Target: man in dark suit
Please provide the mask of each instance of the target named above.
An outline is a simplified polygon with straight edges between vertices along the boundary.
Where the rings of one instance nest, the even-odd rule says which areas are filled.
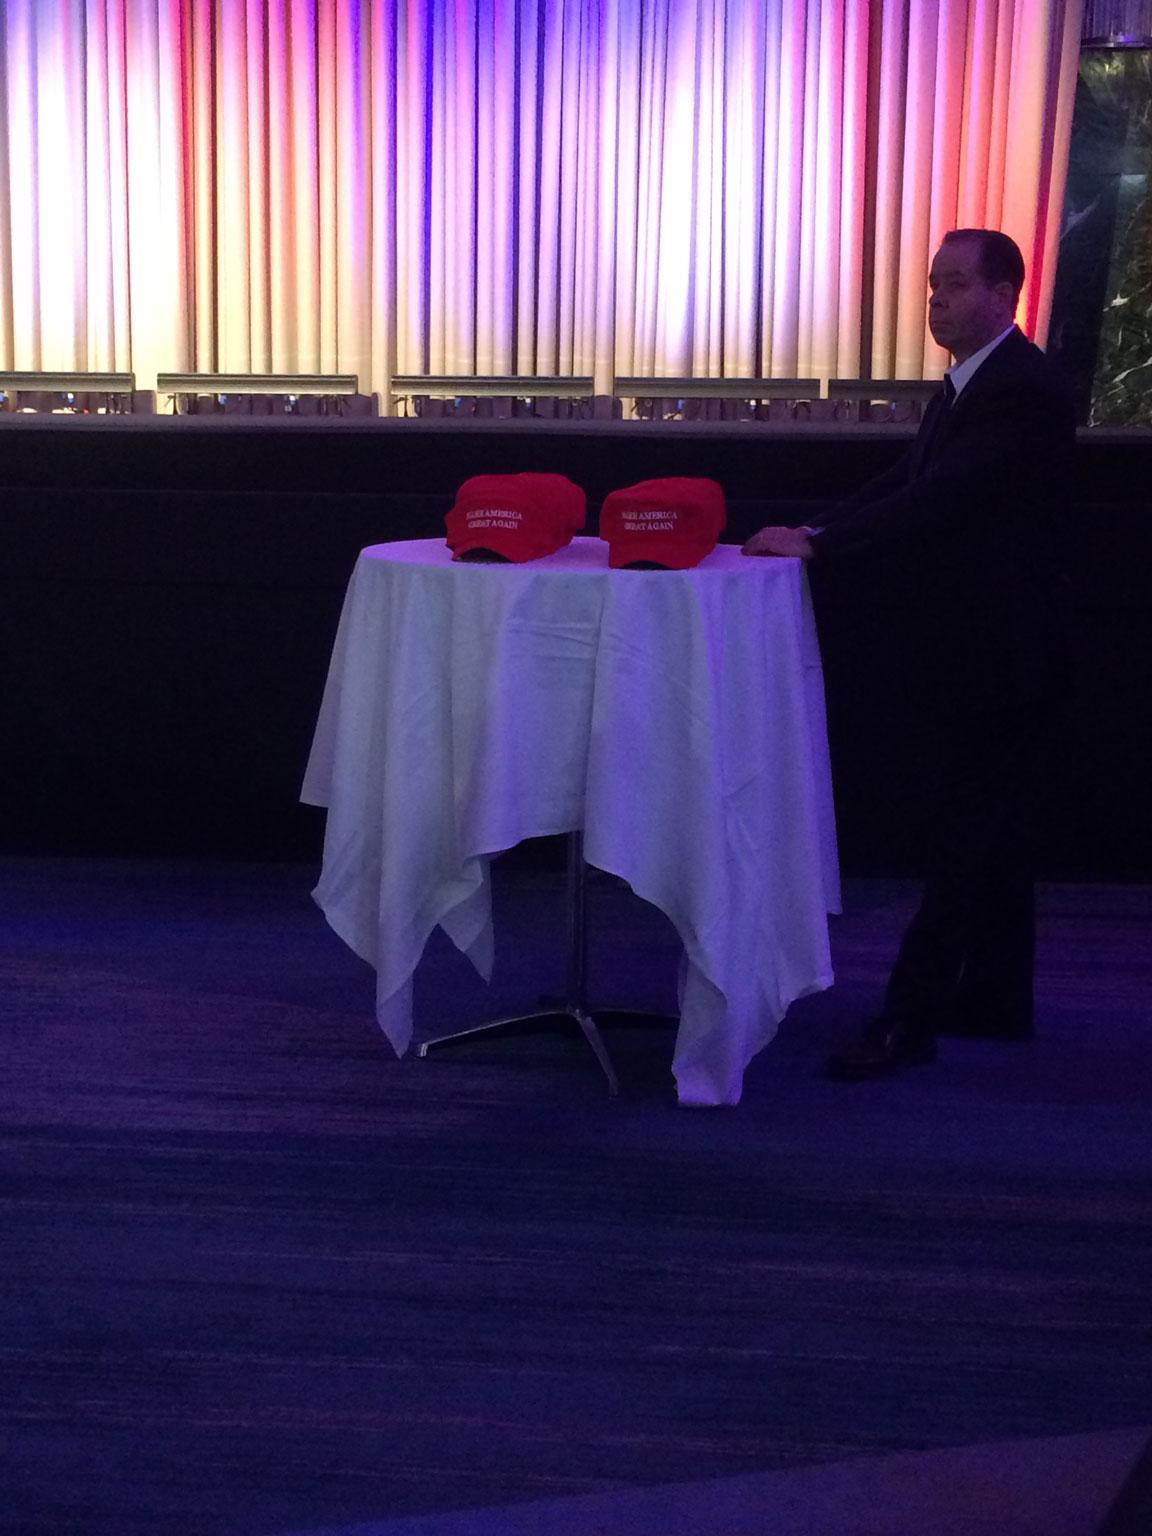
[[[1043,747],[1069,675],[1058,537],[1070,486],[1075,411],[1060,375],[1013,324],[1025,270],[1017,245],[999,231],[957,230],[945,237],[929,272],[929,329],[954,359],[910,449],[898,465],[803,528],[764,528],[744,545],[748,555],[793,556],[843,570],[878,557],[899,573],[907,689],[919,719],[915,740],[909,742],[927,816],[921,905],[903,939],[879,1017],[828,1060],[827,1073],[840,1078],[868,1078],[934,1059],[939,1032],[1026,1039],[1032,1032],[1034,930],[1031,813]]]

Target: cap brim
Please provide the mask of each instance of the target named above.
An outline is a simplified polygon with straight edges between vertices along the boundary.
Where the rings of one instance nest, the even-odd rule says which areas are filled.
[[[459,560],[465,555],[480,550],[490,551],[509,563],[526,563],[538,556],[519,550],[514,551],[497,538],[489,537],[482,538],[477,537],[462,540],[452,547],[452,560]]]
[[[663,569],[681,570],[694,568],[710,555],[716,546],[716,540],[706,548],[695,551],[684,549],[682,542],[672,546],[646,537],[636,541],[609,541],[609,567],[615,569],[625,568],[632,565],[649,565]]]

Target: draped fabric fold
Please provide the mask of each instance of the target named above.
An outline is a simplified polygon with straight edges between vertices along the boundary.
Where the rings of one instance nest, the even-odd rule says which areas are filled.
[[[386,392],[392,373],[592,374],[601,392],[620,374],[922,377],[943,367],[925,331],[924,274],[932,246],[951,226],[1002,226],[1020,242],[1030,267],[1020,320],[1041,341],[1047,328],[1078,51],[1081,0],[4,0],[0,23],[0,368],[133,369],[145,387],[159,370],[356,372],[363,388]]]

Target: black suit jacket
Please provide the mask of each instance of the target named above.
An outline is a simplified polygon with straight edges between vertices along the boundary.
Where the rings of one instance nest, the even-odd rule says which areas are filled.
[[[813,521],[815,566],[844,564],[870,554],[881,558],[896,581],[908,682],[919,696],[940,704],[1012,704],[1057,695],[1067,686],[1068,664],[1063,560],[1075,433],[1074,406],[1061,375],[1017,329],[992,351],[945,414],[943,391],[931,401],[910,451],[890,470]]]

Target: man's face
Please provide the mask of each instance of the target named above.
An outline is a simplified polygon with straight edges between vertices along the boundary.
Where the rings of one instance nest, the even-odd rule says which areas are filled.
[[[930,298],[928,308],[929,328],[934,339],[960,362],[978,351],[1006,329],[1013,322],[1014,308],[1011,284],[1005,282],[989,285],[980,272],[980,244],[970,238],[944,242],[934,257],[929,276]]]

